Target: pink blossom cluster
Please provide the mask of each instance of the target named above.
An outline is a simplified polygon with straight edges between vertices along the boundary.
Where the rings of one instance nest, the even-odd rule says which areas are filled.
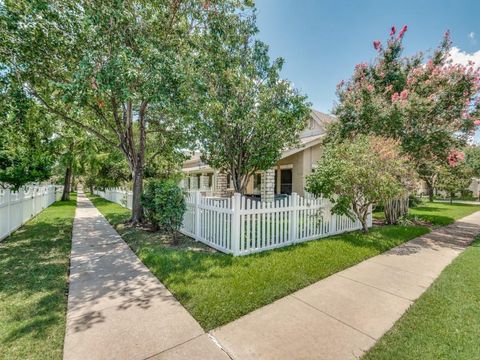
[[[459,162],[463,161],[465,158],[465,154],[459,150],[453,149],[448,156],[447,159],[450,166],[453,167],[457,166]]]
[[[409,93],[407,89],[404,89],[401,93],[396,92],[391,96],[391,100],[393,103],[399,101],[404,101],[408,99],[408,97]]]

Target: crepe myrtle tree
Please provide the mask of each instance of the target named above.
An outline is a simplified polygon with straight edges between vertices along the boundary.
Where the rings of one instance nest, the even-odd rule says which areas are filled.
[[[293,88],[292,84],[280,77],[283,62],[281,58],[271,61],[268,52],[268,45],[253,38],[257,31],[254,16],[245,21],[239,22],[226,33],[213,26],[212,35],[206,45],[205,57],[202,67],[203,71],[198,93],[203,95],[196,100],[200,110],[196,127],[203,161],[214,168],[222,170],[230,174],[236,192],[244,193],[250,177],[257,171],[270,169],[280,157],[281,151],[298,142],[298,134],[304,127],[306,119],[310,112],[306,97]],[[225,41],[217,40],[221,36]]]
[[[368,232],[368,215],[370,207],[398,197],[408,193],[414,185],[415,174],[412,168],[408,157],[400,155],[400,148],[398,142],[392,139],[372,136],[360,135],[354,138],[348,139],[340,143],[328,143],[313,173],[307,177],[307,190],[316,196],[322,196],[330,200],[333,204],[332,213],[349,216],[352,220],[358,218],[362,225],[363,231]]]
[[[195,59],[202,50],[201,43],[209,34],[210,23],[214,21],[217,27],[229,27],[230,18],[239,17],[241,12],[250,6],[251,1],[233,0],[216,1],[180,0],[141,1],[137,0],[104,1],[42,0],[5,0],[0,3],[0,63],[24,84],[30,96],[51,113],[59,117],[67,124],[81,128],[110,146],[120,149],[125,157],[131,173],[133,185],[132,225],[141,222],[143,214],[141,198],[147,147],[153,133],[158,138],[151,156],[160,157],[172,147],[161,148],[172,137],[177,137],[184,127],[183,120],[188,118],[188,100],[191,94],[191,82],[195,75]]]
[[[426,182],[431,200],[439,168],[446,164],[448,157],[454,149],[463,147],[469,137],[480,122],[480,105],[479,101],[480,81],[480,69],[472,63],[466,65],[454,64],[449,56],[451,47],[450,35],[447,31],[439,46],[429,58],[425,59],[421,54],[410,57],[403,56],[403,40],[407,30],[407,25],[398,32],[393,26],[385,45],[376,39],[373,44],[377,57],[371,64],[363,63],[357,65],[350,80],[340,82],[337,87],[338,103],[333,111],[338,120],[330,136],[340,139],[358,134],[372,134],[400,140],[402,152],[409,155],[421,179]]]

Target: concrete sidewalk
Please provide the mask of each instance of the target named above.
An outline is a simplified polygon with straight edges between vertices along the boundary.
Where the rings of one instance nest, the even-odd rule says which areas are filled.
[[[445,267],[467,247],[480,232],[480,211],[449,226],[436,230],[327,278],[251,313],[231,323],[212,331],[212,335],[232,359],[336,359],[354,359],[359,357],[381,337],[438,276]]]
[[[214,343],[193,318],[158,280],[140,261],[127,245],[83,193],[79,193],[73,231],[66,334],[64,348],[64,360],[123,359],[211,359],[228,360],[228,356]]]

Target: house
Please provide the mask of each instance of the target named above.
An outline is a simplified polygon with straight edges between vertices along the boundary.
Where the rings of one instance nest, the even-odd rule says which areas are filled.
[[[272,200],[275,195],[296,193],[303,196],[306,183],[306,176],[311,173],[321,155],[322,147],[321,142],[326,133],[326,127],[333,121],[334,117],[312,109],[307,126],[299,135],[299,145],[294,148],[287,149],[283,151],[280,159],[272,169],[256,173],[250,180],[247,186],[246,195],[260,196],[265,200]],[[195,152],[192,157],[184,162],[182,171],[185,175],[181,185],[187,190],[197,190],[217,196],[227,196],[235,192],[229,175],[222,173],[202,162],[200,152]]]

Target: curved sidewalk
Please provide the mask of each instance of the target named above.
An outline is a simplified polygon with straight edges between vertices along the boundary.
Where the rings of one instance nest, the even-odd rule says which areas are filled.
[[[211,359],[228,360],[228,356],[217,346],[211,340],[196,321],[146,267],[141,262],[113,228],[86,197],[83,193],[79,193],[73,230],[66,334],[64,348],[64,360],[125,359]]]
[[[408,308],[431,284],[446,266],[464,250],[480,232],[480,211],[454,223],[408,242],[329,277],[253,312],[233,322],[212,331],[212,335],[232,359],[270,359],[274,360],[289,359],[357,359],[376,342],[402,315]]]

